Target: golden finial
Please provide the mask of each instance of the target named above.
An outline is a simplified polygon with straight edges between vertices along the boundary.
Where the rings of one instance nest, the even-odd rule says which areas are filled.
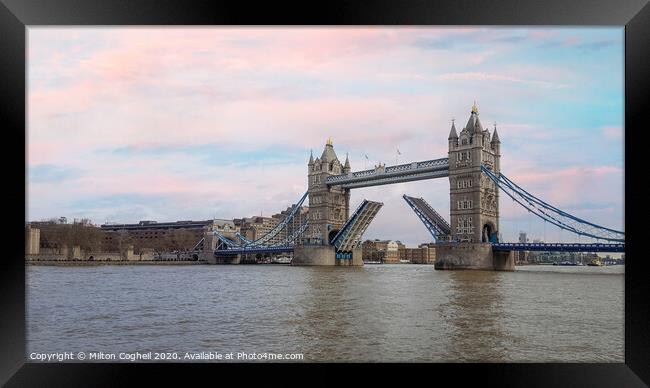
[[[478,110],[475,99],[474,102],[474,103],[471,110],[471,113],[478,113]]]
[[[333,138],[329,137],[326,144],[332,146],[332,139]]]

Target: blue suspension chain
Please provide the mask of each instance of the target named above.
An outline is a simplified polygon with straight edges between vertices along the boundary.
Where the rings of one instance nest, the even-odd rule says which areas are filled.
[[[530,210],[528,210],[528,229],[526,235],[527,237],[531,230],[531,219]],[[528,238],[525,239],[528,240]]]

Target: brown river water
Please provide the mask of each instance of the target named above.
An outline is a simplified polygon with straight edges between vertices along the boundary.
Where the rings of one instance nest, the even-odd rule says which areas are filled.
[[[188,352],[302,354],[304,361],[327,362],[624,362],[624,266],[589,267],[523,266],[512,272],[466,271],[438,271],[431,265],[367,265],[361,268],[293,267],[285,265],[179,266],[87,266],[81,267],[26,266],[27,286],[27,356],[56,352],[121,354],[152,353],[175,354],[171,359],[183,363]]]

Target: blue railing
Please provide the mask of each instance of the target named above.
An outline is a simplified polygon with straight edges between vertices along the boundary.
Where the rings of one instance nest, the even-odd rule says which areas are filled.
[[[265,253],[272,253],[293,252],[295,246],[275,246],[271,247],[241,247],[222,250],[217,250],[214,252],[215,256],[224,256],[240,254]]]
[[[493,243],[492,246],[493,250],[502,251],[538,251],[561,252],[625,252],[625,244],[616,243]]]
[[[383,170],[376,169],[366,170],[345,174],[335,175],[327,177],[326,182],[327,185],[336,185],[340,182],[344,182],[349,183],[362,181],[369,178],[381,178],[394,176],[398,176],[402,174],[409,173],[414,174],[432,169],[448,167],[448,158],[437,159],[410,163],[391,166],[383,168]]]

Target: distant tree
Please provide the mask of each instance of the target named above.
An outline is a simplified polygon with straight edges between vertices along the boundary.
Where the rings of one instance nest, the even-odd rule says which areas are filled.
[[[194,234],[189,231],[185,229],[179,229],[173,230],[170,234],[170,242],[169,247],[173,250],[183,251],[187,251],[191,249],[196,243]]]
[[[71,248],[78,245],[83,251],[97,251],[102,249],[104,237],[104,232],[99,228],[88,223],[82,224],[49,223],[39,226],[41,237],[41,247],[48,248],[61,249],[65,247]]]

